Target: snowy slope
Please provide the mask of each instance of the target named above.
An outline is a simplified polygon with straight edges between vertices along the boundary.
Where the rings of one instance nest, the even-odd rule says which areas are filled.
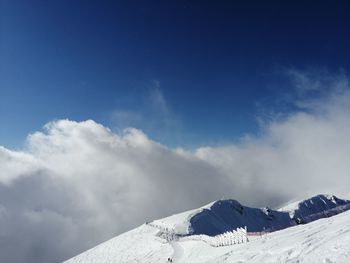
[[[250,242],[236,245],[216,248],[212,247],[201,241],[173,241],[168,243],[157,236],[158,230],[149,225],[144,225],[108,241],[90,250],[67,261],[67,263],[117,262],[121,263],[126,262],[141,262],[145,263],[166,262],[168,257],[173,258],[173,262],[213,263],[234,262],[345,262],[350,262],[350,210],[332,217],[322,219],[303,225],[299,225],[282,230],[267,234],[261,237],[251,237]]]
[[[163,262],[165,257],[166,258],[173,254],[173,249],[165,240],[157,236],[158,229],[144,224],[144,225],[118,236],[99,245],[66,262],[84,263],[91,262],[97,263],[118,262]]]

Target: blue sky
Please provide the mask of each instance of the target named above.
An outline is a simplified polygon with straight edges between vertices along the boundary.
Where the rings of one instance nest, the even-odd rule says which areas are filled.
[[[284,103],[278,103],[281,97],[293,96],[295,92],[292,88],[285,73],[294,68],[302,70],[319,69],[348,72],[350,68],[350,32],[350,5],[343,1],[267,1],[171,1],[53,1],[34,1],[2,0],[0,8],[1,21],[0,36],[0,144],[9,147],[20,147],[27,134],[35,131],[51,120],[66,118],[78,121],[92,119],[118,131],[129,125],[142,129],[152,138],[170,146],[194,146],[233,141],[247,133],[257,133],[259,129],[256,119],[261,113],[261,108],[271,108],[275,111],[292,110]]]

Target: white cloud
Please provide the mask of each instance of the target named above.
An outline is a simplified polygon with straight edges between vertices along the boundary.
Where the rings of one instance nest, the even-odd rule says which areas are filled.
[[[43,130],[28,136],[26,150],[14,151],[1,147],[0,152],[0,258],[0,262],[55,262],[65,259],[106,239],[146,221],[198,206],[222,197],[234,198],[251,205],[260,206],[268,204],[277,205],[293,197],[301,197],[321,192],[340,194],[348,192],[350,164],[348,160],[350,153],[350,96],[347,87],[338,88],[339,82],[331,83],[337,91],[308,104],[313,110],[296,112],[283,119],[275,120],[266,125],[261,137],[247,136],[238,143],[219,147],[204,147],[191,151],[184,149],[173,150],[148,138],[142,131],[130,128],[118,134],[91,120],[82,122],[59,120],[47,124]]]
[[[41,167],[38,161],[30,154],[22,152],[14,152],[7,149],[1,146],[0,147],[0,165],[1,169],[0,178],[0,183],[7,185],[18,178],[22,176],[30,175],[38,171]]]

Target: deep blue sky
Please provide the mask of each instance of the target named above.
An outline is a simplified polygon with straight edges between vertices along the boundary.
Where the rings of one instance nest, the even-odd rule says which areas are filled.
[[[350,4],[340,1],[70,1],[35,1],[1,0],[0,63],[0,145],[19,147],[28,133],[38,130],[47,122],[54,119],[67,118],[74,120],[92,119],[117,130],[129,125],[142,129],[152,138],[169,145],[191,146],[235,140],[244,134],[257,132],[256,116],[258,110],[256,105],[266,101],[272,102],[284,93],[290,92],[288,83],[278,74],[286,68],[326,68],[330,70],[350,70]]]

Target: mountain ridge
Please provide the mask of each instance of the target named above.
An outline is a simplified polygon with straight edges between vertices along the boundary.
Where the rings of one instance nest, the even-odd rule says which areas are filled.
[[[327,211],[345,206],[349,206],[339,212],[345,211],[350,208],[350,201],[341,199],[334,195],[320,194],[295,203],[292,205],[288,205],[277,210],[272,209],[268,207],[260,208],[256,208],[243,205],[235,199],[218,200],[208,204],[200,208],[173,215],[169,217],[153,221],[154,223],[167,228],[177,234],[182,235],[203,234],[213,236],[227,231],[231,231],[239,227],[247,227],[249,232],[273,231],[293,226],[299,224],[313,221],[328,216]],[[337,214],[335,209],[332,215]]]

